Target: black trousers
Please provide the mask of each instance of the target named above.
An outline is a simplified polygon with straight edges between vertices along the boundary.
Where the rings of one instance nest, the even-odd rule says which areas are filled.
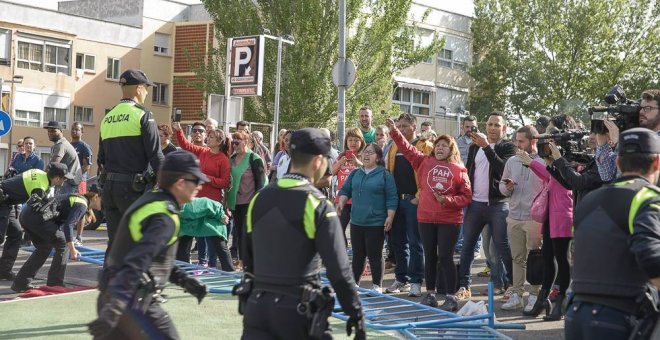
[[[101,337],[95,337],[94,339],[101,340],[128,339],[132,340],[137,339],[181,339],[172,320],[165,310],[162,309],[160,302],[152,300],[145,312],[132,308],[128,308],[121,317],[117,326],[112,332],[105,336]],[[106,300],[105,293],[102,292],[97,303],[97,312],[101,309]]]
[[[457,275],[456,267],[453,261],[453,253],[460,231],[460,224],[434,224],[418,222],[419,230],[424,250],[425,262],[425,274],[427,291],[434,291],[438,288],[441,288],[439,292],[450,295],[455,294]],[[437,282],[439,287],[435,287]]]
[[[128,182],[107,180],[104,184],[102,192],[102,197],[105,216],[106,217],[108,238],[108,251],[109,251],[115,236],[117,229],[122,217],[131,204],[135,202],[144,192],[136,192],[132,187],[132,183]]]
[[[370,227],[351,225],[350,234],[353,252],[352,265],[353,274],[356,282],[358,285],[364,269],[366,258],[368,257],[371,271],[373,284],[381,286],[382,282],[384,267],[383,253],[384,237],[384,226]]]
[[[242,340],[267,340],[309,339],[308,333],[309,331],[310,320],[304,315],[300,315],[295,308],[301,299],[280,294],[261,291],[253,291],[248,300],[244,311]],[[324,333],[322,339],[333,339],[329,330]]]
[[[542,289],[550,289],[556,279],[559,286],[560,294],[565,295],[570,283],[570,266],[568,260],[568,251],[571,238],[550,238],[549,223],[546,221],[543,226],[543,240],[542,251],[544,262],[544,269]]]
[[[0,205],[0,242],[6,238],[3,248],[2,254],[0,257],[0,272],[2,274],[11,272],[21,245],[21,241],[23,236],[23,231],[19,222],[18,217],[20,212],[18,207],[14,205]]]
[[[599,340],[603,339],[614,340],[627,340],[633,329],[631,322],[631,316],[624,312],[613,308],[597,304],[575,301],[568,307],[565,319],[565,336],[566,340]]]
[[[342,225],[343,234],[342,234],[345,240],[346,245],[348,245],[346,235],[346,231],[347,227],[350,222],[350,218],[352,209],[352,204],[345,204],[340,217],[339,216],[341,227]]]
[[[47,286],[64,286],[64,280],[69,254],[69,250],[66,244],[64,233],[59,229],[54,232],[50,232],[46,234],[32,231],[31,228],[26,226],[25,232],[31,237],[35,250],[21,268],[18,273],[13,283],[20,287],[27,286],[32,280],[48,258],[53,248],[55,252],[48,274],[47,281]],[[57,228],[56,224],[48,220],[47,224],[53,224],[46,229]]]
[[[214,267],[215,259],[212,257],[216,256],[220,261],[222,271],[233,271],[235,270],[229,250],[227,246],[227,241],[218,236],[213,236],[209,237],[203,237],[206,241],[208,246],[209,266]],[[185,262],[190,263],[190,256],[193,236],[184,235],[179,237],[177,253],[176,259]]]
[[[244,237],[243,236],[245,233],[245,224],[247,216],[247,211],[249,204],[237,204],[233,213],[234,223],[233,228],[234,226],[233,236],[234,238],[232,242],[232,253],[237,255],[240,260],[244,257],[242,252],[243,252],[242,242]],[[233,250],[235,247],[236,251]]]

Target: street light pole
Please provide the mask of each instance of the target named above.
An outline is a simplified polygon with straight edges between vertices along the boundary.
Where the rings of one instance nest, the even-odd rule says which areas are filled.
[[[346,146],[343,145],[345,132],[345,95],[347,87],[343,80],[338,86],[338,109],[337,132],[337,143],[340,151]],[[346,24],[346,0],[339,0],[339,40],[338,63],[343,66],[346,60],[345,34]],[[340,73],[340,79],[345,76],[346,67],[342,67]]]

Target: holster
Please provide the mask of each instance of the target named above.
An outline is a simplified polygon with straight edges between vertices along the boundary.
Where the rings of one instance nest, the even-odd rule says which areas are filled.
[[[253,276],[248,273],[245,273],[240,283],[239,283],[232,288],[232,295],[237,296],[239,301],[238,310],[239,314],[243,316],[247,301],[253,289],[254,284],[254,280]]]
[[[133,178],[133,180],[131,184],[132,185],[132,189],[136,192],[140,192],[141,193],[145,191],[147,183],[147,181],[143,175],[141,174],[136,174]]]
[[[657,326],[660,315],[660,298],[658,294],[658,290],[651,284],[647,284],[645,292],[636,299],[636,302],[639,307],[637,315],[632,320],[633,330],[629,336],[629,340],[642,340],[651,339],[651,336]]]
[[[320,289],[312,289],[309,295],[309,304],[311,315],[310,325],[308,334],[311,339],[321,339],[323,335],[329,328],[329,324],[328,320],[332,313],[335,301],[335,294],[330,286],[325,286]],[[305,302],[301,299],[301,303]]]
[[[131,308],[134,310],[138,310],[146,314],[146,312],[153,299],[158,297],[157,295],[155,282],[151,276],[147,273],[142,273],[141,279],[135,294],[131,303]]]

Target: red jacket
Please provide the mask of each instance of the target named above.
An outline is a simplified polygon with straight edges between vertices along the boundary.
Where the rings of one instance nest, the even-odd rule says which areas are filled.
[[[223,198],[222,193],[222,189],[229,188],[231,183],[230,164],[228,157],[222,152],[216,153],[212,153],[208,147],[203,147],[194,145],[187,140],[182,130],[180,130],[175,134],[180,147],[195,154],[199,158],[201,171],[209,178],[209,182],[202,185],[202,187],[197,196],[204,197],[217,201],[222,202]]]
[[[391,137],[405,158],[410,162],[418,177],[420,190],[417,212],[418,221],[423,223],[444,224],[460,224],[464,221],[462,209],[469,204],[472,198],[471,186],[466,168],[459,164],[450,163],[444,160],[437,160],[434,155],[425,155],[407,141],[398,130],[390,131]],[[434,196],[434,192],[442,193],[445,197],[446,201],[440,204]]]

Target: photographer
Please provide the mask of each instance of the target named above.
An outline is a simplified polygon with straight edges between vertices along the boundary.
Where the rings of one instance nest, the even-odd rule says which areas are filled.
[[[597,141],[598,145],[596,149],[595,157],[601,179],[605,182],[609,182],[615,178],[617,173],[615,161],[618,154],[616,147],[619,139],[619,129],[615,123],[605,118],[604,123],[609,132],[606,134],[597,134]],[[641,96],[639,118],[639,126],[652,130],[660,135],[660,89],[650,89],[643,92]],[[606,139],[609,135],[609,141]]]

